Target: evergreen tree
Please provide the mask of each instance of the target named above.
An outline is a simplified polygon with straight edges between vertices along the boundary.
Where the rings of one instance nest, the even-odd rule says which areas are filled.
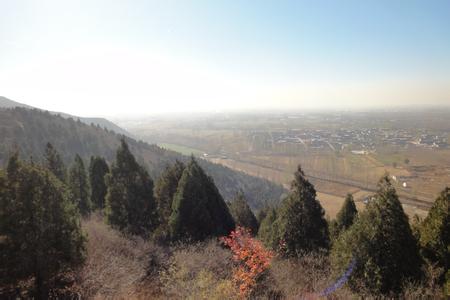
[[[278,229],[275,222],[277,218],[277,211],[273,208],[269,207],[266,211],[266,215],[261,221],[258,232],[258,238],[263,242],[265,246],[274,250],[278,250],[279,243],[278,236]]]
[[[185,165],[181,162],[177,160],[172,166],[168,166],[158,179],[156,182],[154,191],[155,195],[155,199],[160,220],[161,227],[164,227],[164,232],[168,225],[168,221],[170,216],[172,212],[172,206],[173,198],[178,186],[178,183],[182,175],[185,168]]]
[[[44,157],[44,166],[50,170],[57,178],[63,182],[67,181],[66,180],[66,169],[64,164],[59,154],[56,150],[51,143],[47,143],[45,150]]]
[[[110,174],[107,175],[107,186],[108,190],[106,198],[106,214],[108,223],[119,230],[138,235],[144,235],[154,228],[157,222],[156,207],[153,195],[153,182],[146,170],[137,163],[126,142],[122,139],[121,144],[116,154],[116,161],[112,164]]]
[[[91,189],[90,199],[94,209],[100,209],[100,210],[104,208],[105,198],[107,192],[107,188],[106,184],[105,177],[109,172],[109,168],[104,158],[97,156],[91,156],[90,160],[89,171],[89,181]]]
[[[450,270],[450,188],[446,187],[435,201],[427,216],[424,220],[419,229],[420,237],[420,244],[423,250],[423,255],[431,262],[436,264],[446,270]]]
[[[421,261],[416,241],[409,226],[408,219],[404,212],[395,190],[388,177],[384,175],[378,183],[378,190],[373,201],[369,202],[365,211],[363,211],[352,226],[341,234],[333,246],[332,255],[333,266],[338,273],[344,270],[353,258],[357,262],[349,282],[350,287],[356,291],[361,291],[361,285],[370,293],[376,295],[400,291],[403,283],[420,278]]]
[[[335,221],[334,219],[331,223],[330,235],[334,238],[333,239],[337,238],[340,233],[345,230],[349,228],[353,223],[357,215],[357,211],[356,206],[354,202],[352,194],[347,194],[347,195],[341,209],[338,213]]]
[[[262,220],[266,217],[268,212],[272,209],[272,207],[268,205],[265,205],[264,207],[259,210],[256,216],[258,224],[261,224]]]
[[[13,182],[16,177],[18,173],[19,167],[19,154],[16,150],[11,156],[8,161],[7,168],[7,174],[10,181]]]
[[[286,256],[297,256],[303,253],[320,250],[327,250],[329,246],[329,239],[328,224],[324,217],[324,210],[316,198],[316,192],[313,185],[305,178],[305,174],[299,166],[294,179],[291,185],[291,191],[287,198],[282,202],[275,225],[278,231],[278,243],[283,244],[283,251]]]
[[[246,228],[250,229],[252,234],[256,235],[258,231],[258,223],[256,218],[249,206],[242,192],[238,192],[235,198],[229,205],[230,212],[233,217],[235,224]]]
[[[69,186],[71,190],[73,195],[73,199],[79,210],[82,215],[85,216],[89,214],[92,208],[92,204],[90,200],[89,193],[89,185],[87,176],[83,161],[77,153],[74,162],[69,172]]]
[[[15,166],[8,165],[8,176],[0,175],[0,284],[12,284],[17,285],[19,281],[34,278],[36,290],[35,299],[47,299],[50,285],[50,279],[59,272],[67,270],[80,264],[84,257],[84,245],[85,239],[82,233],[78,212],[69,198],[69,193],[65,185],[47,170],[39,166],[22,163],[13,158],[10,162]]]
[[[234,229],[234,222],[226,204],[220,194],[211,177],[207,176],[197,162],[192,158],[183,172],[173,199],[172,208],[172,213],[169,219],[169,226],[172,239],[182,239],[203,240],[211,236],[220,236],[227,235],[230,231]]]

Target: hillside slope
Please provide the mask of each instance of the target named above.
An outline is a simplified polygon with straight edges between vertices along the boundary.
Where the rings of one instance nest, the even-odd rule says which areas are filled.
[[[55,112],[49,111],[49,113],[55,115],[59,115],[66,119],[71,118],[76,120],[78,119],[82,122],[89,125],[94,124],[106,129],[111,130],[119,134],[128,136],[133,137],[129,132],[110,121],[104,118],[92,117],[81,117],[68,114],[60,112]],[[27,105],[22,103],[17,102],[2,96],[0,96],[0,108],[10,108],[19,107],[31,109],[36,109],[40,110],[45,111],[45,110]]]
[[[115,152],[119,144],[119,139],[123,136],[94,125],[87,125],[78,120],[69,119],[36,109],[29,109],[17,107],[9,109],[0,109],[0,166],[4,166],[10,154],[15,148],[20,149],[22,158],[32,157],[36,161],[40,160],[47,142],[51,142],[60,153],[66,163],[70,163],[77,152],[87,161],[91,155],[101,155],[111,162],[114,158]],[[268,203],[274,203],[279,201],[280,197],[284,191],[282,187],[266,180],[235,171],[223,166],[200,160],[200,164],[208,174],[212,176],[225,200],[231,200],[238,191],[243,190],[251,207],[256,210]],[[153,178],[157,178],[167,164],[173,162],[177,159],[185,161],[190,158],[180,154],[160,148],[156,145],[152,145],[126,137],[131,150],[136,156],[138,161],[148,169]]]

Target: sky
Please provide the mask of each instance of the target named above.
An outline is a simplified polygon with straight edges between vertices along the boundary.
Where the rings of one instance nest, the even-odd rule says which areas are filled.
[[[81,0],[77,1],[43,0],[0,0],[0,95],[24,103],[42,108],[85,116],[140,116],[158,113],[256,110],[327,109],[343,110],[399,107],[450,106],[450,1],[383,0],[239,1],[181,1],[163,0],[157,1]]]

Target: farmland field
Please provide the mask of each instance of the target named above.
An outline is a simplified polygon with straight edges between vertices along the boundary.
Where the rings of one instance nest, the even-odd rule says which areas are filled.
[[[181,154],[186,155],[191,155],[191,154],[195,156],[201,155],[204,153],[203,152],[197,149],[192,148],[185,146],[167,143],[158,143],[158,146],[165,149],[170,150],[181,153]]]
[[[188,155],[192,153],[208,160],[254,176],[265,178],[288,187],[296,168],[300,165],[317,189],[328,215],[332,218],[347,193],[352,193],[359,202],[376,190],[376,184],[381,176],[388,174],[394,184],[408,214],[423,214],[430,206],[439,192],[450,183],[450,148],[447,140],[450,134],[450,123],[447,119],[448,113],[430,111],[428,112],[380,113],[366,114],[362,113],[334,114],[253,114],[219,115],[212,117],[187,117],[182,120],[169,120],[159,119],[155,121],[143,122],[138,126],[126,128],[148,142],[157,143],[163,147]]]

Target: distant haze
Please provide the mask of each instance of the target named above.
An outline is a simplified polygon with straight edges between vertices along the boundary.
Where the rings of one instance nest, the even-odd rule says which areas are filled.
[[[354,109],[450,105],[450,1],[271,1],[70,1],[19,1],[0,1],[0,95],[33,106],[85,116],[140,115],[167,112],[193,112],[282,109]]]

